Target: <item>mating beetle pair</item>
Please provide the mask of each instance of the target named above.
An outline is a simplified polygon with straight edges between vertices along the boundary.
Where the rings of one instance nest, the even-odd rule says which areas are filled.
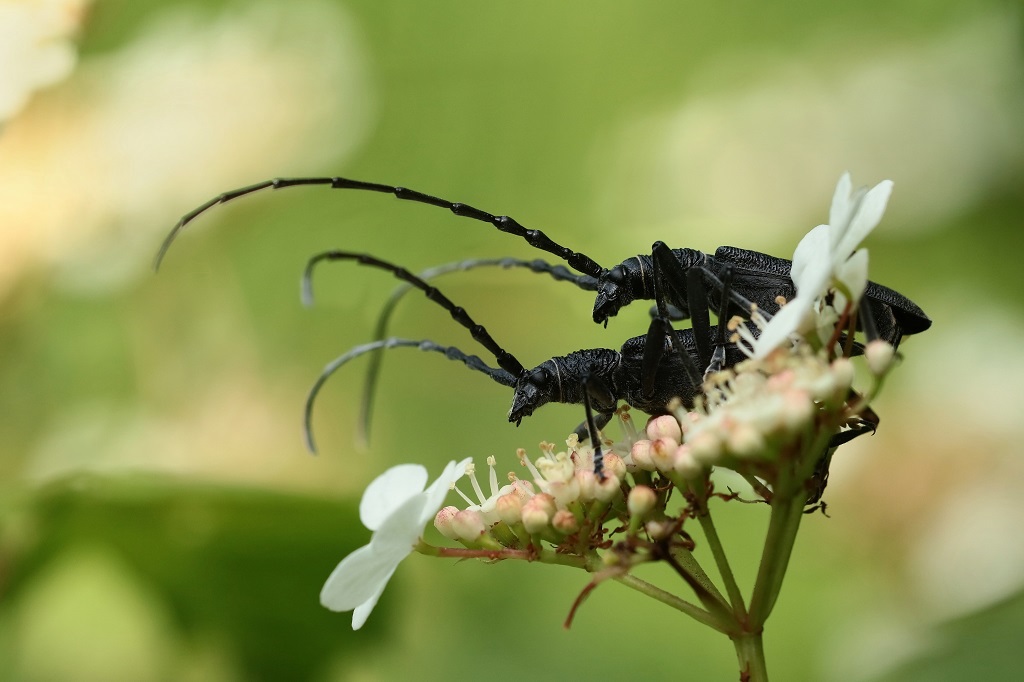
[[[722,325],[734,312],[748,318],[755,305],[768,317],[779,309],[778,298],[791,299],[796,291],[790,276],[791,261],[732,247],[720,247],[713,256],[691,249],[671,249],[662,242],[654,243],[651,254],[634,256],[607,270],[587,255],[560,245],[538,230],[527,229],[509,216],[497,216],[476,208],[400,187],[336,177],[280,178],[223,193],[185,215],[168,235],[157,256],[157,266],[180,231],[194,219],[215,205],[264,189],[311,185],[388,193],[395,197],[449,209],[454,214],[487,223],[561,259],[581,275],[541,261],[531,261],[529,267],[596,292],[593,319],[602,324],[635,299],[655,300],[657,310],[646,335],[628,340],[620,350],[592,349],[552,358],[530,371],[494,341],[486,330],[435,288],[404,269],[368,255],[337,251],[324,253],[310,261],[310,268],[320,260],[350,260],[384,269],[420,290],[443,307],[495,356],[499,369],[492,369],[475,357],[425,341],[382,339],[352,352],[411,345],[444,353],[516,389],[509,420],[517,422],[548,401],[585,404],[588,430],[596,448],[596,432],[611,416],[619,399],[648,412],[662,412],[668,398],[679,397],[689,406],[698,393],[704,372],[731,365],[744,356],[724,339],[724,329],[710,326],[709,298],[716,295],[721,302],[715,311]],[[870,282],[862,299],[861,318],[868,333],[898,346],[903,336],[926,330],[932,322],[916,304],[892,289]],[[671,328],[671,321],[693,317],[693,328],[677,332]],[[333,370],[329,365],[310,398]],[[334,369],[353,355],[349,353],[332,364]]]

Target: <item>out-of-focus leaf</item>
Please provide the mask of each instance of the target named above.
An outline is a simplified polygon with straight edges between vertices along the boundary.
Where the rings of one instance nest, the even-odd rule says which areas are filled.
[[[242,663],[244,679],[306,679],[355,645],[366,646],[367,634],[352,635],[349,618],[325,611],[318,603],[319,588],[338,560],[366,540],[353,503],[290,494],[149,477],[104,478],[79,476],[44,487],[18,515],[22,525],[28,523],[32,540],[16,548],[0,548],[8,565],[3,601],[16,606],[19,594],[32,585],[32,578],[69,549],[85,545],[107,548],[163,598],[183,638],[213,635],[230,649],[229,655]],[[371,634],[385,622],[383,609],[367,627]]]

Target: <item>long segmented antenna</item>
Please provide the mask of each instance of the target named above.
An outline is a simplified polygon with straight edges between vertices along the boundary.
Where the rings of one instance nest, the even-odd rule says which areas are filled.
[[[303,300],[308,306],[312,300],[312,272],[316,264],[324,260],[350,260],[362,265],[379,268],[390,272],[396,277],[423,291],[428,299],[438,304],[448,311],[453,319],[470,331],[472,337],[493,354],[499,366],[517,378],[526,372],[522,364],[510,353],[497,344],[483,325],[477,324],[462,307],[457,306],[436,288],[401,267],[367,254],[335,250],[315,254],[307,263],[303,277]]]
[[[588,275],[580,275],[561,265],[554,265],[540,259],[528,260],[507,257],[487,259],[471,259],[439,265],[420,272],[417,276],[424,281],[455,272],[465,272],[479,267],[526,268],[537,274],[547,274],[557,281],[567,281],[586,291],[596,291],[598,287],[597,279]],[[374,353],[370,358],[365,377],[358,437],[365,446],[369,441],[370,426],[372,419],[373,403],[379,375],[385,355],[381,353]],[[414,288],[411,284],[404,283],[395,288],[379,314],[373,336],[374,341],[386,338],[390,319],[398,303],[404,295]],[[303,285],[303,292],[311,291],[311,285],[304,280]]]
[[[580,272],[595,277],[600,276],[604,270],[599,264],[584,254],[574,251],[555,242],[540,230],[527,229],[509,216],[497,216],[466,204],[454,202],[402,187],[355,180],[339,177],[310,177],[306,178],[277,178],[222,193],[184,215],[165,238],[154,260],[154,268],[158,269],[167,251],[177,236],[187,225],[212,207],[264,189],[281,189],[289,187],[311,185],[326,185],[333,189],[350,189],[394,194],[395,198],[417,202],[448,209],[456,215],[491,224],[501,231],[521,237],[530,245],[559,257]]]
[[[454,347],[440,345],[428,340],[413,340],[398,338],[389,338],[357,346],[327,364],[313,385],[307,397],[304,410],[304,436],[308,450],[315,454],[316,448],[312,432],[312,411],[315,400],[320,390],[330,376],[348,362],[368,352],[400,347],[414,347],[424,351],[431,351],[444,354],[448,359],[462,362],[469,368],[484,373],[497,383],[514,388],[517,378],[505,370],[490,367],[477,356],[469,355]]]

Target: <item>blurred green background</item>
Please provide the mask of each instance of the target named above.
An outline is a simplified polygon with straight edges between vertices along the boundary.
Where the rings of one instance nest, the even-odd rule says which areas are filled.
[[[308,188],[258,195],[211,211],[182,234],[157,277],[149,268],[155,249],[178,216],[221,191],[280,175],[336,174],[403,185],[512,216],[607,266],[647,250],[655,239],[708,251],[727,243],[788,257],[802,234],[825,219],[833,186],[845,169],[857,184],[896,181],[889,212],[870,240],[872,278],[913,297],[935,321],[932,331],[904,343],[904,360],[878,403],[882,428],[838,453],[826,497],[831,517],[809,516],[764,642],[774,680],[1006,680],[1018,673],[1024,618],[1024,470],[1019,392],[1024,382],[1021,248],[1024,96],[1021,6],[1005,2],[634,2],[496,3],[323,0],[216,2],[44,0],[0,3],[1,35],[29,35],[11,6],[44,6],[64,44],[62,77],[6,112],[0,144],[0,680],[332,680],[569,678],[736,679],[731,644],[668,610],[609,584],[590,597],[568,633],[559,627],[587,577],[555,567],[432,561],[416,555],[403,564],[363,631],[318,606],[318,590],[338,560],[369,537],[354,513],[360,492],[374,476],[396,462],[424,462],[434,476],[449,459],[495,455],[510,470],[516,448],[562,439],[582,417],[578,408],[550,405],[517,429],[505,422],[510,392],[433,354],[394,350],[386,359],[369,449],[355,439],[364,361],[345,368],[326,386],[313,418],[322,454],[306,454],[299,429],[304,393],[327,360],[370,337],[377,312],[395,283],[386,273],[345,265],[323,267],[314,309],[301,308],[297,283],[305,258],[328,247],[370,252],[414,269],[471,257],[542,256],[519,240],[447,212],[371,194]],[[590,295],[526,272],[479,271],[449,276],[439,284],[527,365],[580,348],[617,345],[646,328],[646,307],[637,305],[602,329],[590,323]],[[412,295],[397,310],[393,331],[484,353],[440,308]],[[757,506],[727,505],[719,526],[749,586],[767,516]],[[2,67],[22,76],[50,64],[42,49]]]

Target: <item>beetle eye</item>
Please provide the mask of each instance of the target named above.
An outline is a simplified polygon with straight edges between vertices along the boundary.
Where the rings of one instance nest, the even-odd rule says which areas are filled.
[[[530,383],[531,383],[537,386],[546,386],[550,381],[551,374],[544,368],[539,368],[530,374]]]
[[[616,284],[620,284],[624,281],[625,277],[625,272],[621,266],[617,266],[608,272],[607,279]]]

